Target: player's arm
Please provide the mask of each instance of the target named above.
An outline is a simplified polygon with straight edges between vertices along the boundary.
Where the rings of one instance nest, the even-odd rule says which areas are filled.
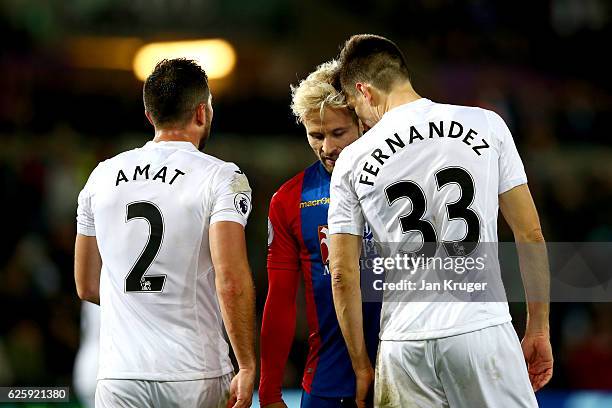
[[[503,119],[494,112],[484,111],[491,128],[492,138],[497,142],[499,174],[498,183],[499,201],[501,212],[513,231],[518,251],[520,268],[528,304],[528,322],[522,346],[527,363],[530,379],[534,390],[538,390],[549,381],[552,375],[553,360],[549,335],[549,270],[546,249],[537,211],[527,185],[527,179],[522,162],[510,131]]]
[[[261,372],[259,390],[260,406],[269,408],[285,406],[282,397],[282,384],[284,371],[294,337],[296,322],[296,299],[299,280],[299,247],[296,239],[291,232],[291,220],[282,202],[287,198],[277,194],[271,200],[269,216],[268,260],[267,264],[268,278],[268,292],[263,313],[261,333]]]
[[[225,325],[240,369],[255,370],[254,338],[255,332],[255,292],[250,268],[248,263],[244,227],[238,223],[229,221],[223,221],[212,224],[209,231],[211,256],[215,271],[215,281]]]
[[[229,221],[219,221],[212,224],[209,231],[211,257],[215,272],[215,283],[221,311],[228,336],[238,364],[239,369],[230,386],[229,407],[238,408],[251,406],[252,395],[255,378],[256,365],[255,356],[255,291],[247,256],[244,226],[237,222]]]
[[[92,173],[83,189],[78,196],[77,217],[77,230],[75,246],[74,276],[77,292],[79,298],[99,305],[100,301],[99,288],[102,263],[101,257],[97,243],[94,217],[92,209],[91,189],[95,182],[96,167]]]
[[[355,372],[372,371],[372,365],[369,359],[366,347],[363,328],[362,303],[360,284],[360,276],[359,259],[362,240],[362,236],[345,233],[331,235],[329,260],[332,279],[332,288],[335,308],[340,327],[344,337]]]
[[[374,376],[374,372],[367,353],[363,329],[362,302],[361,296],[359,259],[365,220],[352,181],[352,171],[354,163],[345,150],[340,154],[333,171],[330,186],[330,207],[328,215],[328,223],[331,236],[329,258],[334,304],[339,324],[348,349],[356,376],[356,402],[359,407],[365,406]]]
[[[75,245],[75,259],[74,268],[75,282],[78,295],[80,299],[94,303],[99,305],[100,301],[99,296],[100,277],[102,262],[98,248],[97,241],[95,236],[88,236],[77,233]]]
[[[549,268],[544,236],[542,232],[537,211],[527,184],[522,184],[500,195],[499,199],[501,212],[512,230],[517,246],[522,277],[525,288],[528,304],[527,334],[537,334],[542,333],[549,334]]]
[[[519,264],[528,306],[527,325],[524,339],[522,343],[523,349],[528,365],[529,376],[534,390],[538,390],[548,382],[552,376],[553,362],[549,331],[549,301],[550,279],[549,267],[545,241],[541,228],[538,214],[527,184],[522,184],[503,193],[499,196],[500,209],[513,232],[518,250]]]
[[[248,261],[244,228],[251,209],[251,190],[246,176],[233,163],[225,163],[213,178],[211,194],[212,207],[210,220],[209,239],[211,258],[215,272],[215,283],[221,311],[226,330],[240,370],[232,380],[230,387],[229,406],[234,408],[249,407],[251,403],[256,371],[255,346],[255,289]]]

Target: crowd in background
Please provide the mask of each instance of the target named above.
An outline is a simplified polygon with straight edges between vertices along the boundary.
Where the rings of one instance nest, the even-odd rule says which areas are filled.
[[[509,124],[526,167],[529,184],[539,210],[546,239],[551,242],[612,242],[612,145],[608,136],[612,105],[609,72],[587,48],[595,44],[604,45],[609,34],[608,4],[597,1],[547,1],[546,35],[534,28],[538,22],[528,12],[506,15],[506,7],[481,7],[481,1],[471,1],[462,14],[440,13],[447,1],[420,1],[419,18],[404,18],[389,5],[377,12],[387,25],[384,32],[404,46],[409,59],[417,59],[413,82],[418,92],[435,101],[481,106],[498,112]],[[136,84],[128,95],[98,95],[91,89],[77,95],[34,77],[43,71],[35,64],[45,64],[44,56],[13,50],[0,57],[2,95],[0,99],[0,212],[3,216],[0,252],[0,385],[71,385],[74,357],[79,346],[79,303],[73,280],[73,252],[77,195],[95,164],[125,149],[141,146],[153,135],[144,122]],[[282,84],[284,93],[258,101],[255,94],[244,100],[220,97],[214,104],[213,134],[207,152],[237,163],[248,175],[253,191],[254,209],[247,227],[249,253],[257,287],[258,311],[260,316],[267,291],[266,269],[267,207],[272,194],[285,181],[315,159],[306,143],[303,129],[291,122],[288,104],[289,82]],[[552,303],[551,308],[551,334],[556,361],[555,374],[549,388],[612,390],[612,306],[607,303]],[[304,311],[301,307],[293,350],[285,381],[288,386],[298,387],[307,349]],[[16,35],[24,45],[35,49],[35,34],[5,26],[0,33]],[[16,89],[9,78],[22,72],[36,84],[45,83],[44,88]],[[520,335],[524,327],[525,305],[512,302],[513,321]],[[512,234],[500,220],[500,241],[512,241]],[[416,25],[418,44],[411,43],[407,20]],[[518,24],[510,18],[524,18],[524,31],[514,30]],[[448,21],[464,17],[461,31]],[[422,33],[435,21],[436,35]],[[133,117],[116,117],[116,113],[123,110]],[[301,76],[314,66],[308,65],[299,69]],[[68,109],[72,113],[48,114]],[[125,132],[117,130],[127,123]]]

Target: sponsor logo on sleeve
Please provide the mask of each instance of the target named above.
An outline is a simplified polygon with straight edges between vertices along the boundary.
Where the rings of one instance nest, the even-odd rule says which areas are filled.
[[[247,217],[250,212],[251,208],[251,203],[249,198],[247,194],[243,193],[240,193],[235,195],[234,202],[235,207],[238,213],[239,213],[245,217]]]

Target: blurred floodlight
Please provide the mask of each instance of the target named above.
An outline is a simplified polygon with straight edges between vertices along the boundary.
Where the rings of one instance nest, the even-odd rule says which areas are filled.
[[[192,59],[198,62],[206,72],[210,79],[218,79],[226,76],[233,70],[236,60],[236,56],[233,46],[223,39],[209,39],[207,40],[200,40],[150,43],[141,47],[136,53],[133,60],[133,69],[137,78],[144,81],[153,70],[156,64],[163,59],[169,59],[182,57]]]
[[[93,37],[83,36],[81,37],[71,37],[66,42],[66,52],[72,64],[78,68],[93,69],[122,70],[132,70],[131,62],[135,53],[144,43],[139,39],[132,37]]]

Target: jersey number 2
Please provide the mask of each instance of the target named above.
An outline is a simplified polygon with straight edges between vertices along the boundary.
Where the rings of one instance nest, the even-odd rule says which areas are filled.
[[[127,205],[127,215],[126,222],[135,219],[143,219],[147,220],[150,226],[148,239],[146,245],[125,279],[125,292],[162,292],[165,284],[166,276],[164,275],[152,276],[144,275],[157,256],[163,240],[164,230],[163,216],[160,210],[155,204],[145,201],[133,202]]]
[[[466,223],[466,235],[460,240],[442,242],[449,256],[463,256],[471,254],[478,245],[480,234],[480,220],[476,213],[469,208],[474,198],[474,182],[469,172],[461,167],[449,167],[439,170],[435,175],[436,183],[438,191],[449,184],[457,184],[460,189],[460,198],[455,202],[446,204],[447,214],[450,220],[461,219]],[[427,209],[427,203],[425,194],[419,185],[412,181],[403,180],[385,187],[385,193],[389,205],[402,198],[408,198],[412,203],[412,211],[408,214],[400,215],[399,220],[402,232],[405,234],[412,231],[418,231],[422,234],[424,245],[419,251],[427,256],[434,256],[437,246],[437,236],[434,226],[430,221],[422,219]]]

